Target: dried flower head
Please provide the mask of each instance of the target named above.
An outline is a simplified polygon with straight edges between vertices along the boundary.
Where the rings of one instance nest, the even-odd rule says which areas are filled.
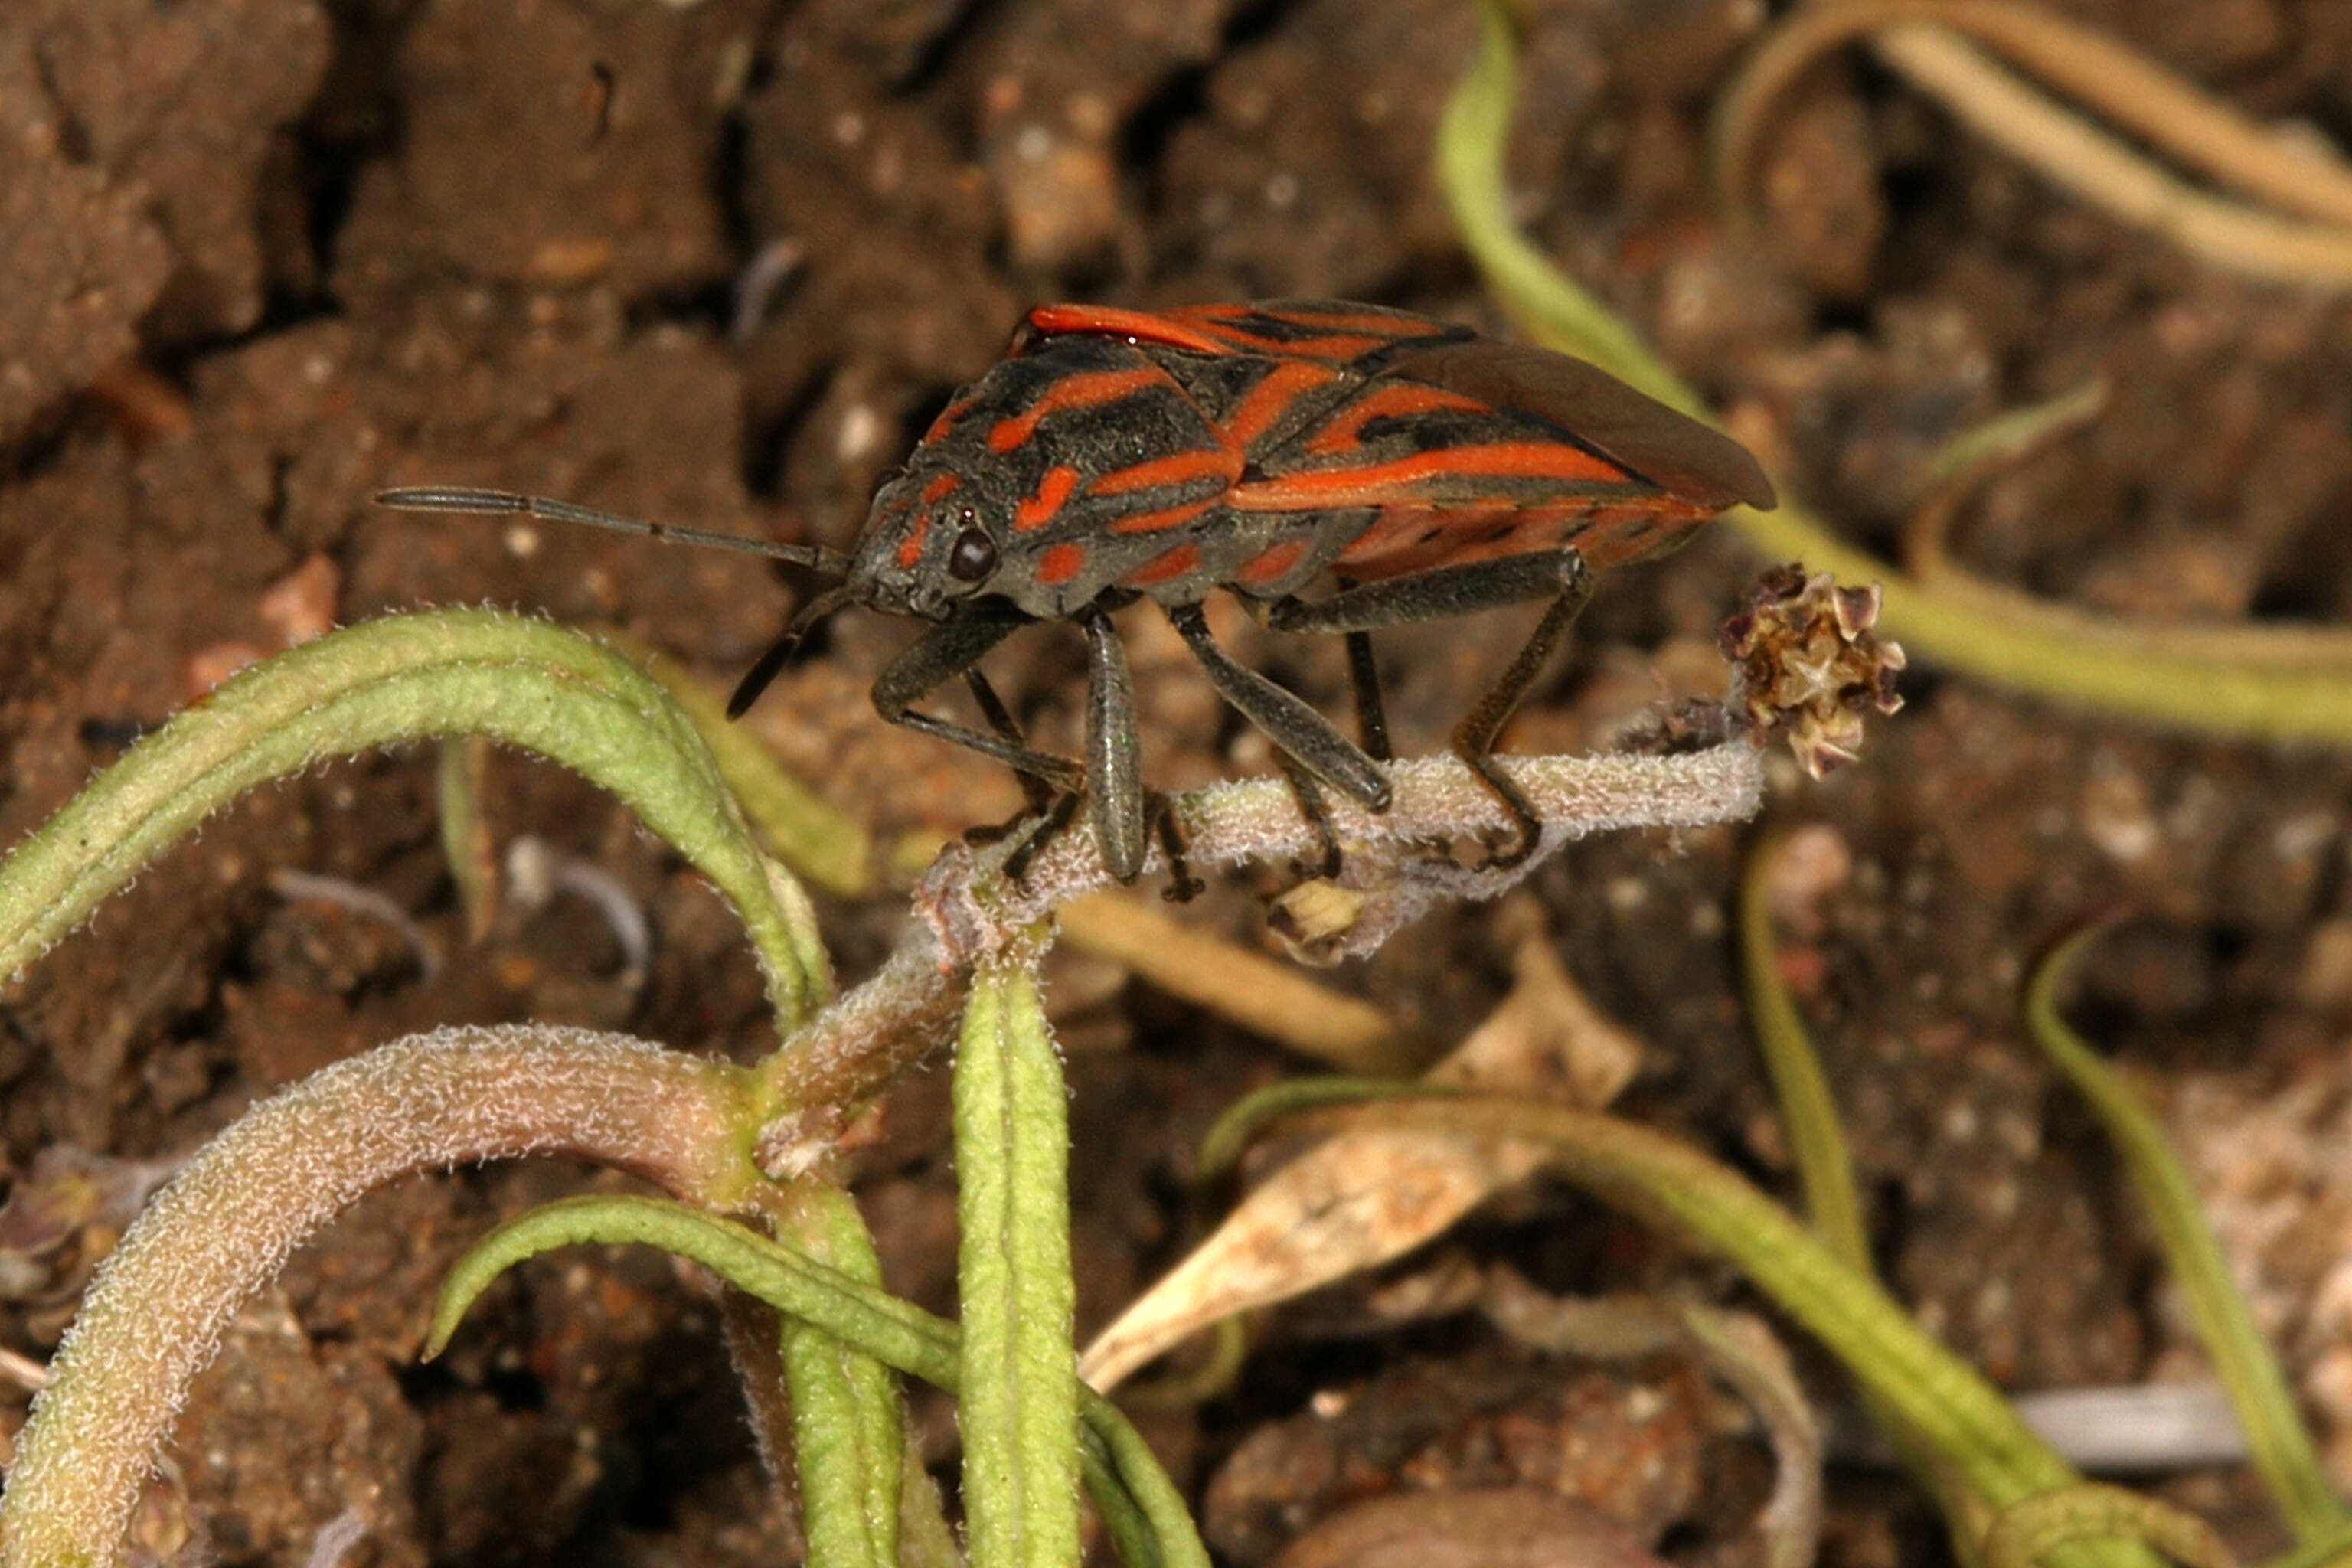
[[[1763,578],[1748,608],[1727,622],[1720,636],[1723,651],[1735,668],[1729,708],[1746,723],[1751,741],[1759,748],[1783,733],[1801,767],[1816,778],[1857,756],[1866,710],[1892,714],[1903,706],[1895,681],[1906,661],[1900,646],[1873,635],[1882,599],[1879,587],[1841,588],[1826,572],[1808,576],[1799,563],[1772,568]]]

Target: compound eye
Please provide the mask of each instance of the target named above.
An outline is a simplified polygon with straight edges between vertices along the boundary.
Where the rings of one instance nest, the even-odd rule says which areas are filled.
[[[976,527],[967,527],[954,539],[946,564],[949,574],[960,582],[970,584],[983,581],[995,570],[998,561],[996,548],[985,531]]]

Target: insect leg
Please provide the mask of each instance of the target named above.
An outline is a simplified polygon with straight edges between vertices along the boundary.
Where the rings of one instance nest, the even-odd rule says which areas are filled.
[[[1321,847],[1320,860],[1312,875],[1328,879],[1338,877],[1342,866],[1341,851],[1326,800],[1312,773],[1286,752],[1277,750],[1275,757],[1302,812],[1314,829]],[[1294,868],[1299,874],[1306,875],[1302,868]]]
[[[1493,745],[1510,717],[1535,681],[1564,633],[1575,622],[1591,595],[1592,580],[1580,557],[1571,551],[1562,555],[1562,590],[1545,613],[1529,639],[1492,689],[1457,726],[1451,738],[1452,749],[1500,798],[1516,821],[1519,840],[1508,849],[1497,851],[1488,862],[1488,869],[1503,869],[1521,864],[1536,848],[1543,825],[1533,805],[1496,761]]]
[[[1304,700],[1257,673],[1237,664],[1215,644],[1199,605],[1165,606],[1167,616],[1205,670],[1213,685],[1227,701],[1315,776],[1370,811],[1386,810],[1392,795],[1390,784],[1376,763]]]
[[[1357,714],[1360,742],[1366,753],[1380,763],[1391,760],[1394,754],[1387,727],[1378,670],[1369,633],[1362,630],[1347,631],[1344,639],[1351,692]],[[1358,585],[1344,575],[1337,580],[1342,593]]]
[[[1345,640],[1351,689],[1355,703],[1362,748],[1375,761],[1385,762],[1392,759],[1393,752],[1385,720],[1384,706],[1369,633],[1360,630],[1346,633]]]
[[[1517,843],[1494,855],[1488,868],[1507,868],[1526,859],[1537,844],[1542,825],[1531,804],[1493,758],[1494,743],[1568,627],[1574,622],[1592,593],[1591,573],[1577,552],[1570,548],[1553,554],[1515,556],[1434,570],[1344,591],[1314,605],[1289,600],[1271,607],[1267,622],[1280,630],[1358,630],[1458,615],[1550,596],[1553,602],[1518,654],[1488,692],[1454,730],[1451,747],[1504,804],[1517,827]]]
[[[1035,856],[1066,830],[1074,818],[1082,796],[1076,791],[1063,793],[1047,811],[1038,816],[1004,861],[1004,874],[1017,885],[1024,882],[1028,869]]]
[[[1161,895],[1168,902],[1187,903],[1205,890],[1206,884],[1191,873],[1187,859],[1188,844],[1184,829],[1171,797],[1157,791],[1149,793],[1147,806],[1170,868],[1171,882]]]
[[[1141,776],[1132,682],[1123,648],[1108,612],[1097,603],[1080,612],[1076,617],[1088,640],[1090,678],[1086,725],[1087,778],[1098,847],[1108,869],[1120,883],[1133,883],[1141,872],[1147,851],[1147,808]]]
[[[1083,782],[1083,770],[1076,763],[994,734],[914,710],[912,707],[940,686],[971,669],[983,656],[1026,622],[1020,618],[975,617],[940,624],[887,667],[871,691],[876,710],[886,721],[973,750],[1062,789],[1076,790]]]
[[[1025,747],[1025,738],[1018,723],[983,673],[974,665],[961,672],[967,689],[994,733],[1015,747]],[[1053,802],[1055,792],[1051,780],[1034,773],[1020,771],[1017,775],[1024,790],[1029,814],[1043,813]]]

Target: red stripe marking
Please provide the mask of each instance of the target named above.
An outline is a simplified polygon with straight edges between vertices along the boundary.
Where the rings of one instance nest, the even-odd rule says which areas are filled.
[[[953,473],[946,473],[936,478],[926,486],[920,495],[921,503],[932,505],[944,499],[960,487],[962,482],[961,476]]]
[[[1128,575],[1124,585],[1138,587],[1148,587],[1182,577],[1197,570],[1201,563],[1201,554],[1197,543],[1187,542],[1171,549]]]
[[[1034,309],[1027,319],[1040,331],[1120,336],[1213,354],[1227,353],[1225,345],[1214,338],[1187,326],[1180,318],[1183,313],[1160,314],[1116,308],[1076,305],[1048,305]]]
[[[1411,419],[1444,412],[1493,413],[1491,405],[1475,398],[1433,387],[1394,382],[1370,392],[1349,404],[1306,444],[1307,451],[1325,454],[1351,451],[1361,445],[1361,427],[1375,417]]]
[[[1247,448],[1272,428],[1298,396],[1329,384],[1338,375],[1331,368],[1308,361],[1290,360],[1278,364],[1234,407],[1225,424],[1225,435],[1236,447]]]
[[[1021,413],[998,421],[990,430],[987,445],[998,455],[1014,450],[1031,438],[1041,421],[1055,413],[1116,403],[1164,381],[1163,374],[1155,366],[1147,365],[1126,369],[1074,374],[1049,384],[1034,404]]]
[[[1295,568],[1308,548],[1308,540],[1299,539],[1276,544],[1240,566],[1234,574],[1236,581],[1255,585],[1278,581]]]
[[[897,562],[901,568],[910,571],[918,567],[921,561],[931,521],[929,513],[919,514],[911,530],[901,542],[897,552]]]
[[[1037,573],[1039,582],[1048,586],[1057,586],[1068,582],[1081,571],[1087,559],[1085,547],[1073,542],[1063,542],[1053,546],[1044,552],[1040,559]]]
[[[1214,499],[1122,517],[1111,523],[1109,531],[1121,535],[1149,533],[1176,527],[1199,516],[1217,503]]]
[[[963,416],[970,413],[975,405],[977,399],[964,399],[950,404],[935,419],[925,434],[922,441],[927,444],[945,437]]]
[[[1248,304],[1183,308],[1169,312],[1171,316],[1200,321],[1232,349],[1285,358],[1344,362],[1426,333],[1398,331],[1414,323],[1381,317],[1337,312],[1328,316],[1314,312],[1267,310]],[[1310,339],[1262,334],[1249,326],[1251,317],[1270,318],[1303,327],[1319,335]],[[1432,331],[1446,331],[1441,324],[1429,323]]]
[[[1632,477],[1615,465],[1563,444],[1527,442],[1475,447],[1436,451],[1353,468],[1295,474],[1235,487],[1227,492],[1225,502],[1236,510],[1282,511],[1392,503],[1412,499],[1411,487],[1423,481],[1461,476],[1548,479],[1571,482],[1627,484]]]
[[[1407,313],[1394,314],[1370,312],[1284,312],[1276,310],[1266,313],[1328,330],[1373,335],[1391,342],[1412,341],[1423,337],[1448,336],[1458,331],[1453,323]]]
[[[1150,459],[1103,474],[1087,485],[1090,493],[1107,496],[1120,495],[1206,477],[1216,477],[1229,483],[1239,477],[1243,465],[1239,453],[1219,449],[1195,449]]]
[[[1080,477],[1074,468],[1065,465],[1053,468],[1045,474],[1035,494],[1017,504],[1013,521],[1014,532],[1024,532],[1045,525],[1057,514],[1075,491]]]
[[[1462,564],[1574,545],[1595,572],[1664,552],[1715,513],[1678,502],[1597,503],[1587,500],[1519,508],[1500,504],[1454,508],[1391,507],[1335,561],[1333,565],[1363,581],[1380,581],[1435,566]]]
[[[1318,362],[1347,363],[1391,345],[1397,341],[1394,335],[1330,335],[1307,340],[1260,336],[1237,324],[1225,330],[1223,334],[1236,349],[1286,358],[1309,358]]]

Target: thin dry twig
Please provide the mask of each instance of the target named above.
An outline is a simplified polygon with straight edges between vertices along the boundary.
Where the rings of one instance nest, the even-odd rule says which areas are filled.
[[[1059,911],[1064,940],[1071,945],[1123,965],[1160,990],[1329,1066],[1357,1076],[1390,1076],[1412,1071],[1422,1058],[1403,1029],[1378,1006],[1317,984],[1296,967],[1182,923],[1122,893],[1102,892],[1076,899]]]

